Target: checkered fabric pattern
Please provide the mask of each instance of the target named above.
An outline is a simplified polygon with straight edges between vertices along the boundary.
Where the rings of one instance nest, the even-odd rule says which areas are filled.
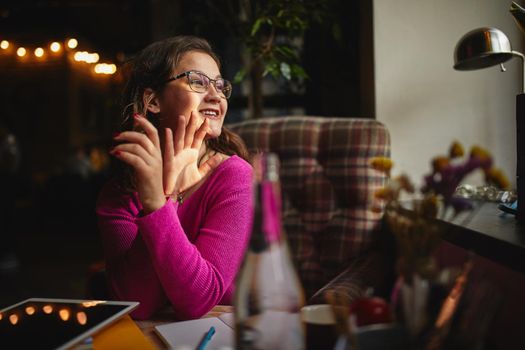
[[[370,211],[374,191],[383,186],[386,179],[382,174],[370,168],[369,160],[372,156],[390,156],[390,138],[387,129],[379,121],[367,119],[314,117],[310,116],[292,116],[250,120],[226,126],[242,137],[251,152],[276,152],[281,160],[280,174],[283,197],[283,210],[282,219],[293,259],[308,298],[368,252],[380,225],[381,215]]]

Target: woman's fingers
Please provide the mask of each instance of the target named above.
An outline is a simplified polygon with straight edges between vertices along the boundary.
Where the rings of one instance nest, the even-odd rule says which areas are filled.
[[[199,128],[195,133],[195,136],[191,145],[192,148],[195,148],[200,149],[202,143],[209,130],[209,122],[207,118],[206,118]]]
[[[191,147],[194,137],[195,133],[199,126],[201,124],[199,119],[198,112],[196,111],[192,111],[190,117],[186,130],[184,140],[184,147],[186,148]]]
[[[110,153],[117,158],[122,161],[126,163],[135,169],[135,170],[140,171],[144,169],[148,166],[144,159],[141,157],[135,154],[125,151],[113,149]]]
[[[156,128],[147,119],[141,115],[135,113],[134,118],[136,124],[142,128],[147,136],[151,141],[156,148],[160,149],[160,142],[158,132]]]
[[[199,169],[199,173],[204,177],[205,176],[210,172],[214,170],[221,162],[223,157],[219,154],[215,154],[214,156],[210,157],[207,161],[200,165]]]
[[[155,164],[155,158],[151,156],[152,155],[139,144],[133,143],[123,143],[125,144],[120,144],[114,147],[112,151],[114,153],[118,152],[122,153],[124,152],[139,157],[144,160],[146,164]]]
[[[172,193],[175,182],[172,169],[173,165],[174,152],[173,133],[170,128],[165,128],[165,141],[163,159],[163,181],[164,193],[168,194]]]
[[[156,148],[152,141],[150,140],[148,136],[142,133],[134,131],[125,131],[114,137],[114,140],[119,142],[123,144],[124,143],[130,143],[139,145],[149,153],[153,155],[156,151]]]
[[[186,124],[186,120],[185,116],[181,115],[178,117],[177,124],[174,140],[175,140],[174,149],[175,154],[178,154],[184,147],[184,142]]]
[[[174,150],[173,133],[171,129],[166,127],[165,131],[165,135],[164,156],[164,161],[165,163],[171,161],[174,155]]]

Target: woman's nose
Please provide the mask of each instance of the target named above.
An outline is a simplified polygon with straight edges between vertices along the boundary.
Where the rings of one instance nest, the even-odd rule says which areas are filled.
[[[210,83],[208,87],[206,95],[206,99],[209,101],[215,101],[220,102],[221,97],[220,94],[217,89],[213,83]]]

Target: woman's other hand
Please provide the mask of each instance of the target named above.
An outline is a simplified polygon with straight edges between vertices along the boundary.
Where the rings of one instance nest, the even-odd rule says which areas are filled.
[[[171,129],[166,129],[165,139],[164,162],[164,188],[165,194],[170,195],[177,194],[188,189],[199,182],[210,172],[219,165],[221,161],[221,157],[217,154],[207,159],[199,165],[200,151],[205,137],[209,130],[208,119],[206,118],[201,121],[196,111],[192,111],[188,123],[186,123],[186,116],[179,116],[178,122],[174,138]]]
[[[163,164],[159,138],[157,130],[147,119],[140,115],[136,114],[134,116],[136,126],[142,129],[144,133],[133,131],[126,131],[119,134],[114,137],[115,140],[121,142],[110,153],[119,159],[131,166],[135,171],[137,191],[144,210],[146,214],[155,211],[164,205],[166,200],[163,187]]]

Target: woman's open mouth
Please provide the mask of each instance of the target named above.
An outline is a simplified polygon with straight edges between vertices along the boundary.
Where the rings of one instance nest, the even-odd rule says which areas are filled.
[[[210,109],[205,109],[200,111],[201,115],[202,115],[207,118],[212,119],[219,119],[219,111]]]

